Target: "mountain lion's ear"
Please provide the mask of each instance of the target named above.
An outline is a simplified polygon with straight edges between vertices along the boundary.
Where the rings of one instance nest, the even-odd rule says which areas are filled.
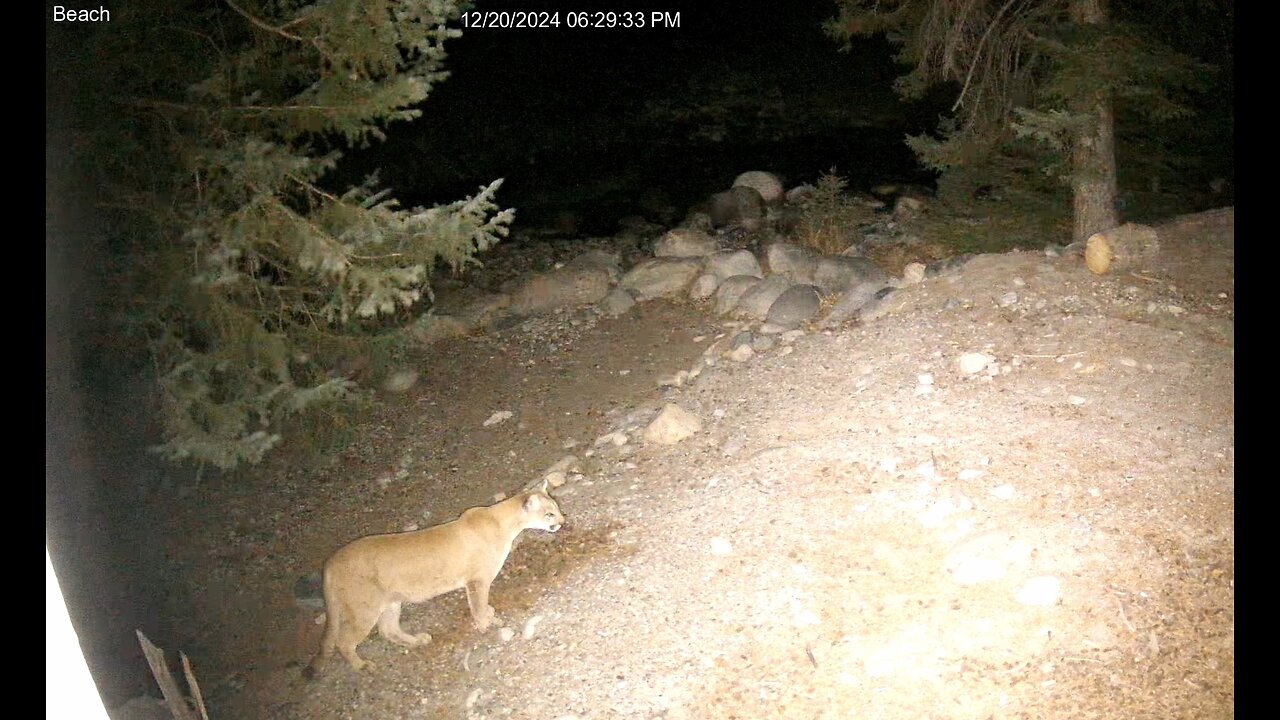
[[[549,495],[549,478],[544,477],[541,484],[538,489],[541,492]]]
[[[529,493],[522,504],[523,511],[531,513],[536,512],[539,501],[538,496],[534,493]]]

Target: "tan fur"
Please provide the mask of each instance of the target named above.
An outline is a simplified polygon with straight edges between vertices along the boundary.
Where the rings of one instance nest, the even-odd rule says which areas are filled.
[[[326,626],[320,652],[307,669],[306,675],[313,678],[336,648],[357,671],[366,665],[355,650],[377,624],[381,636],[409,648],[430,642],[429,634],[409,635],[399,625],[402,603],[419,603],[464,587],[475,626],[482,631],[489,627],[495,613],[488,602],[490,585],[504,564],[516,536],[525,529],[558,530],[565,520],[556,502],[544,489],[527,491],[491,506],[471,508],[454,521],[417,531],[361,537],[338,550],[325,562],[323,587],[326,610]]]

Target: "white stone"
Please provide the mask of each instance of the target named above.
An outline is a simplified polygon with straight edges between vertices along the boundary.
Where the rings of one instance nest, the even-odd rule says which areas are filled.
[[[496,411],[487,419],[482,423],[484,427],[489,427],[500,423],[513,417],[513,412],[506,410]]]
[[[995,358],[985,353],[977,352],[970,352],[960,356],[958,363],[961,372],[966,375],[974,375],[984,370]]]
[[[1040,576],[1027,581],[1015,595],[1015,600],[1024,605],[1045,607],[1055,604],[1061,596],[1061,584],[1057,577],[1051,576]]]

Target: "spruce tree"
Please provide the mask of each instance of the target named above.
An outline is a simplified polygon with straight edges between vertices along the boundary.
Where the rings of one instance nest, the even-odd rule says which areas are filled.
[[[157,449],[169,458],[228,468],[257,461],[280,442],[285,420],[348,398],[356,386],[332,370],[340,358],[402,344],[405,325],[430,306],[432,272],[460,269],[506,235],[513,213],[494,204],[501,179],[480,187],[475,196],[430,208],[402,208],[374,176],[345,189],[334,187],[333,173],[345,150],[385,139],[388,125],[418,118],[430,90],[444,79],[445,42],[460,35],[454,25],[465,4],[456,0],[224,0],[220,3],[151,1],[117,11],[112,27],[97,34],[86,54],[94,60],[83,95],[81,121],[105,207],[111,208],[112,255],[119,264],[119,288],[111,294],[124,337],[146,343],[159,389],[164,441]]]
[[[848,43],[853,37],[883,34],[900,47],[899,61],[910,68],[895,84],[901,96],[914,99],[939,86],[953,88],[954,103],[937,136],[924,135],[908,138],[908,143],[925,164],[950,175],[972,170],[969,186],[985,181],[1014,185],[1042,172],[1072,186],[1075,241],[1118,224],[1114,117],[1114,103],[1121,102],[1142,122],[1182,117],[1190,112],[1178,91],[1204,81],[1207,69],[1151,38],[1151,32],[1132,23],[1109,22],[1103,0],[838,0],[841,12],[824,27],[830,36]]]

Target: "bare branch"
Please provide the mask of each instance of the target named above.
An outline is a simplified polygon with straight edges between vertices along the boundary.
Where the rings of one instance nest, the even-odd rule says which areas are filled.
[[[955,103],[952,108],[953,111],[960,107],[971,80],[978,60],[981,56],[983,48],[992,32],[999,23],[1001,17],[1016,0],[1007,0],[990,22],[975,50],[974,57],[969,66],[969,70],[960,93]]]

